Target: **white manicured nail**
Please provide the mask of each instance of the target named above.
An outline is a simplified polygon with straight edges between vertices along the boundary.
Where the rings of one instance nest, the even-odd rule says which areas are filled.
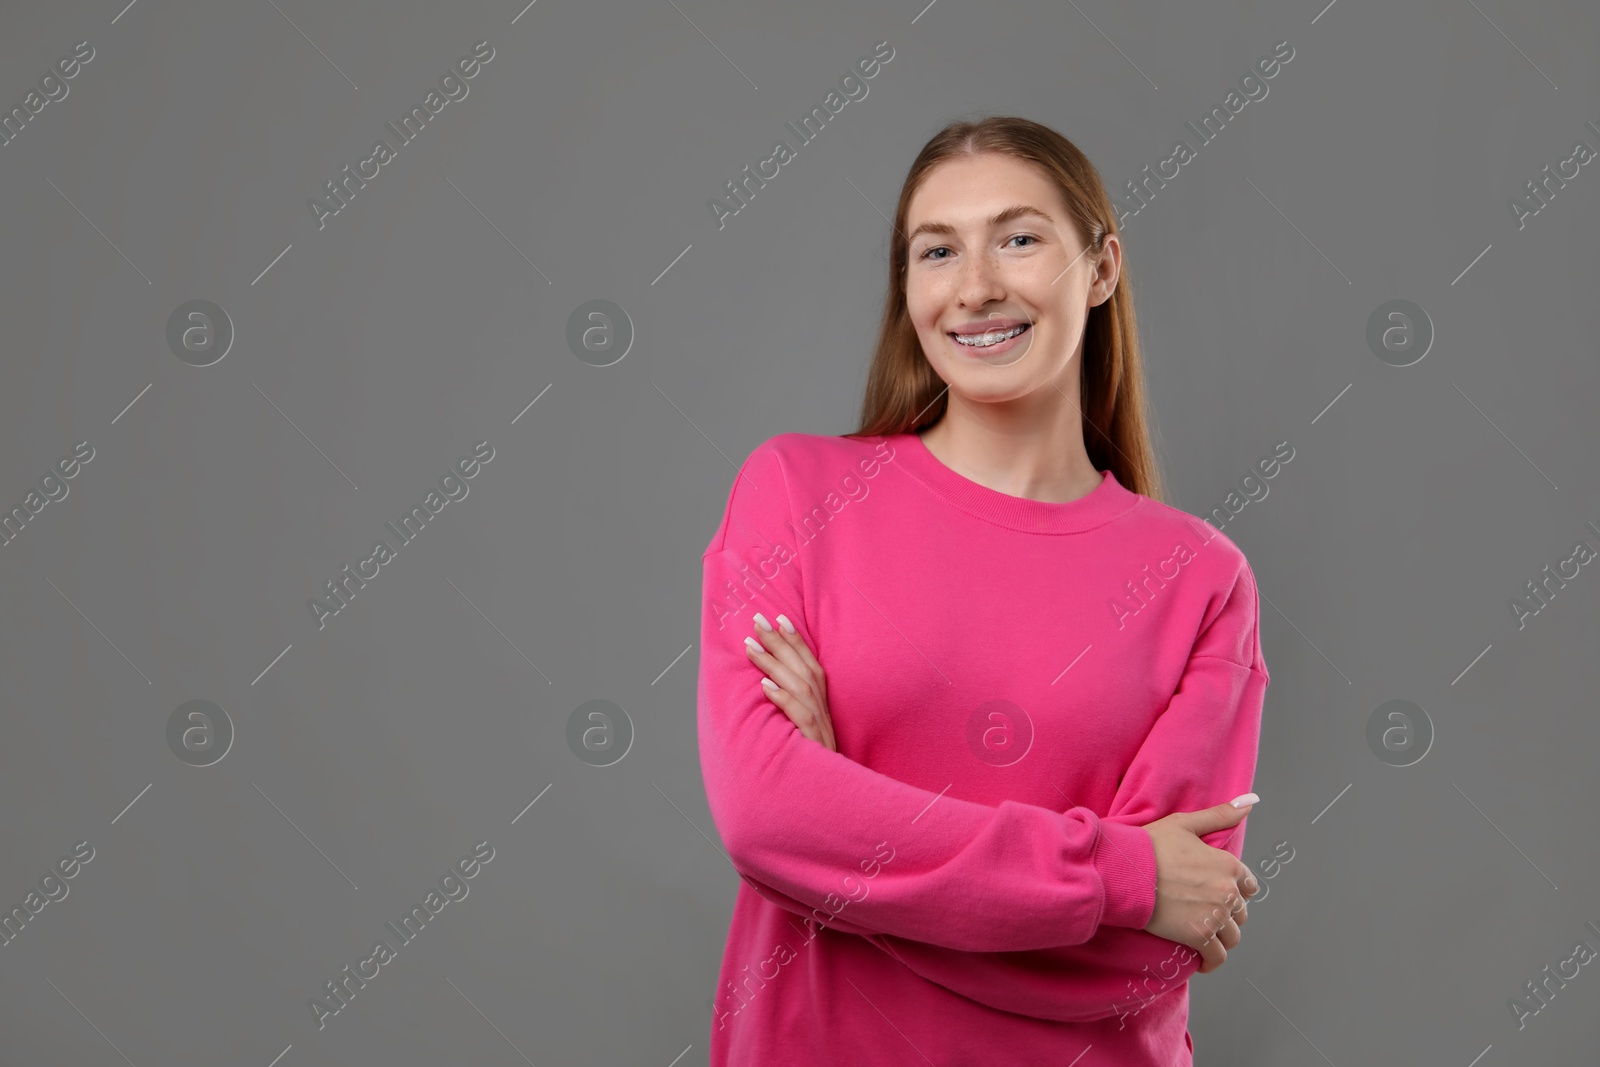
[[[774,629],[761,613],[755,613],[754,618],[754,623],[764,631],[770,632]]]
[[[784,614],[777,615],[777,621],[784,632],[791,635],[797,632],[792,623]]]
[[[753,638],[748,636],[745,639],[745,643],[748,649],[753,652],[764,652],[765,648]]]
[[[774,692],[779,691],[779,687],[769,678],[763,676],[762,681],[763,688]]]
[[[1238,808],[1242,808],[1259,802],[1260,798],[1256,793],[1250,792],[1235,798],[1230,802],[1233,807]]]

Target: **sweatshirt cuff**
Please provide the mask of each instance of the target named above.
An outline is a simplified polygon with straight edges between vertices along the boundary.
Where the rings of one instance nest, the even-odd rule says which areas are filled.
[[[1153,842],[1144,827],[1103,820],[1099,820],[1100,833],[1093,859],[1094,865],[1101,879],[1104,892],[1104,903],[1100,924],[1137,929],[1143,929],[1149,922],[1154,910],[1157,873]]]

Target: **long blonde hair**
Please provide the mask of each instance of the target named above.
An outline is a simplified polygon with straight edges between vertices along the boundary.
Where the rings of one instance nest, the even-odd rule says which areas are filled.
[[[908,170],[898,202],[891,245],[889,280],[879,333],[863,399],[859,429],[845,438],[913,432],[942,419],[947,407],[947,389],[926,359],[907,310],[906,283],[909,249],[905,235],[910,200],[933,167],[946,160],[992,152],[1009,155],[1033,164],[1058,187],[1078,230],[1094,251],[1102,250],[1105,235],[1118,233],[1115,212],[1096,169],[1073,143],[1053,129],[1021,117],[995,116],[949,124],[927,142]],[[1161,479],[1145,415],[1145,391],[1126,250],[1116,287],[1107,300],[1087,311],[1080,374],[1085,449],[1096,470],[1110,470],[1125,488],[1161,501]]]

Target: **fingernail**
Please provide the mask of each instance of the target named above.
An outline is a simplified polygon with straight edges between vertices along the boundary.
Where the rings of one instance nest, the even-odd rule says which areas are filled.
[[[748,649],[753,652],[761,652],[765,651],[764,647],[752,637],[746,636],[745,643]]]
[[[772,691],[778,691],[779,687],[767,677],[763,676],[762,683],[763,688]]]
[[[1242,808],[1257,803],[1260,799],[1258,795],[1253,792],[1249,792],[1233,799],[1230,803],[1234,808]]]
[[[755,613],[754,618],[755,624],[764,631],[771,632],[773,628],[761,613]]]
[[[795,628],[785,614],[779,614],[776,618],[779,625],[785,633],[793,635],[797,632]]]

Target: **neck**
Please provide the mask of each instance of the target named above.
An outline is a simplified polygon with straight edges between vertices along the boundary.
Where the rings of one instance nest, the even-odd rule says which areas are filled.
[[[1088,494],[1102,479],[1090,460],[1083,442],[1082,421],[1076,401],[1070,397],[1039,416],[1017,417],[996,405],[972,404],[951,393],[945,415],[921,436],[929,451],[945,465],[973,481],[1009,495],[1047,502],[1068,502]]]

